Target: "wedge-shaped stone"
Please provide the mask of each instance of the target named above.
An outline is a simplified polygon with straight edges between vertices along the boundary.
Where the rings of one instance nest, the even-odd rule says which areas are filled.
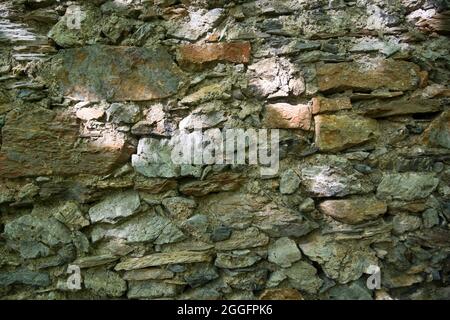
[[[212,258],[210,254],[204,252],[186,251],[180,251],[176,252],[157,253],[139,258],[131,258],[123,261],[116,265],[115,270],[130,270],[141,269],[149,267],[173,264],[185,264],[203,262],[209,262]]]
[[[320,115],[315,117],[315,142],[317,147],[322,151],[337,152],[373,139],[379,136],[379,127],[376,120],[367,118],[344,115]]]
[[[374,219],[383,214],[387,211],[387,206],[385,202],[372,198],[362,197],[364,198],[357,198],[337,200],[329,200],[322,202],[319,206],[319,210],[323,213],[330,216],[339,221],[349,224],[355,224]]]
[[[106,100],[111,101],[139,101],[165,98],[176,93],[182,80],[182,72],[176,65],[169,54],[162,48],[117,47],[113,46],[94,45],[80,48],[64,50],[54,57],[49,71],[55,81],[51,84],[64,95],[74,99],[94,101]]]
[[[417,87],[420,82],[420,68],[415,64],[410,62],[389,59],[385,60],[374,60],[363,63],[357,62],[348,62],[318,65],[316,69],[318,86],[320,91],[341,91],[349,89],[364,91],[373,90],[383,88],[396,91],[402,91],[411,90]]]

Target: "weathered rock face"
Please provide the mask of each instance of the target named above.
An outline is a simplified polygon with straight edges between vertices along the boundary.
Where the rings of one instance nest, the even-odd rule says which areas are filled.
[[[0,151],[0,176],[12,178],[27,176],[52,175],[73,175],[81,173],[94,174],[107,174],[115,167],[127,161],[134,149],[127,141],[126,136],[110,127],[106,126],[101,127],[94,138],[85,137],[76,119],[64,113],[41,108],[35,108],[30,110],[24,109],[17,109],[7,114],[6,123],[2,130],[2,143]]]
[[[250,300],[257,299],[448,299],[450,236],[450,86],[450,44],[448,36],[449,1],[400,0],[386,1],[211,0],[92,0],[5,0],[0,2],[0,299],[204,299]],[[372,290],[366,280],[380,268],[380,288]],[[79,289],[69,286],[78,269],[82,278]],[[237,140],[233,151],[228,135],[235,129]],[[257,132],[258,145],[245,137]],[[186,146],[194,144],[190,160]]]
[[[86,47],[65,50],[54,57],[49,73],[54,79],[53,86],[64,95],[76,100],[97,101],[103,100],[114,101],[138,101],[165,98],[175,94],[180,86],[182,79],[182,74],[166,51],[160,47],[152,49],[132,47],[119,47],[95,45]]]
[[[371,119],[341,115],[320,115],[314,117],[315,122],[316,140],[316,146],[322,151],[330,151],[334,152],[343,150],[356,145],[375,139],[379,134],[378,124],[375,120]]]
[[[340,91],[348,89],[352,89],[359,91],[374,90],[384,88],[394,91],[402,91],[411,90],[417,87],[420,82],[420,68],[413,63],[402,61],[389,60],[373,60],[362,63],[356,62],[347,63],[327,64],[317,66],[317,78],[318,86],[320,91]]]
[[[363,197],[364,198],[357,198],[338,200],[327,200],[321,203],[319,206],[320,211],[327,215],[328,215],[339,221],[349,224],[357,224],[366,221],[375,219],[387,211],[387,207],[386,203],[371,197],[367,198]]]

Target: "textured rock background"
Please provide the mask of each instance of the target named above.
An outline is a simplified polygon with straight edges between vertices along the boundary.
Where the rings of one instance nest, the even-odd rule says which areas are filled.
[[[450,8],[447,0],[234,0],[100,0],[92,1],[10,0],[0,2],[0,297],[4,299],[155,298],[179,299],[450,299],[450,41]],[[178,128],[191,129],[199,125],[208,128],[280,128],[280,168],[279,175],[261,178],[258,166],[200,165],[191,166],[172,164],[170,139]],[[83,282],[79,291],[67,288],[68,265],[79,265]],[[381,267],[381,289],[369,290],[366,286],[368,265]],[[78,9],[82,12],[79,29],[69,28]]]

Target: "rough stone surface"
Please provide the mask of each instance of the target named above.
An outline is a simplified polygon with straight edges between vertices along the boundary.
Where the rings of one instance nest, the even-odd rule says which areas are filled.
[[[156,0],[152,1],[110,0],[3,0],[0,4],[0,300],[197,299],[251,300],[258,299],[331,300],[362,299],[388,300],[447,299],[450,243],[450,126],[450,80],[449,3],[443,0],[342,1],[254,0]],[[252,131],[280,136],[267,151],[260,138],[256,165],[248,154],[256,145],[238,143],[238,147],[246,150],[245,162],[220,162],[219,144],[231,129],[240,129],[239,138]],[[204,135],[214,133],[214,141],[205,139],[195,145],[211,156],[180,163],[178,156],[187,145],[184,135],[199,137],[200,126]],[[69,265],[81,267],[81,290],[68,289]],[[381,267],[381,288],[371,291],[365,284],[374,265]],[[275,169],[267,175],[267,159]]]
[[[89,210],[89,215],[92,222],[100,222],[115,223],[118,219],[130,216],[138,210],[140,205],[139,193],[132,191],[124,193],[114,194],[109,196],[94,206]]]
[[[160,47],[152,49],[133,47],[119,47],[95,45],[80,48],[64,50],[54,58],[51,70],[47,71],[54,76],[54,88],[72,99],[95,101],[105,100],[112,101],[137,101],[157,99],[168,97],[176,93],[182,80],[182,74],[166,51]]]
[[[286,238],[281,238],[277,240],[269,246],[268,253],[268,260],[281,266],[282,267],[289,267],[295,262],[301,259],[301,253],[295,241],[285,237]]]
[[[433,173],[412,173],[388,174],[384,176],[377,189],[377,196],[380,198],[389,198],[401,200],[407,200],[423,199],[430,195],[436,188],[439,182]]]
[[[349,224],[356,224],[375,219],[387,212],[387,204],[384,202],[376,199],[372,197],[368,198],[364,197],[365,198],[357,198],[338,200],[327,200],[319,204],[318,208],[323,213],[330,216],[339,221]]]
[[[109,172],[120,163],[126,162],[132,152],[133,148],[128,144],[125,136],[111,128],[104,128],[95,140],[88,137],[84,137],[75,118],[63,113],[37,107],[32,110],[23,110],[17,109],[9,113],[6,118],[6,124],[2,129],[2,143],[0,151],[0,177],[13,178],[27,176],[52,175],[74,175],[79,173],[94,174],[104,174]]]
[[[415,88],[419,85],[420,79],[420,68],[413,63],[388,59],[389,60],[373,60],[362,63],[358,62],[330,64],[325,64],[317,67],[317,78],[318,86],[320,91],[328,91],[332,90],[337,91],[351,89],[363,91],[384,88],[394,91],[396,90],[401,91],[410,90]]]
[[[196,44],[184,45],[179,48],[179,61],[183,64],[189,63],[200,64],[217,61],[224,61],[236,63],[248,63],[250,58],[251,46],[249,42],[232,42],[228,43],[216,43]]]
[[[321,151],[330,152],[340,151],[359,144],[375,139],[379,136],[379,130],[378,123],[372,119],[357,117],[352,117],[344,115],[320,115],[314,117],[315,123],[315,129],[316,137],[315,141],[316,145]]]
[[[311,113],[310,109],[308,105],[292,105],[285,103],[278,103],[276,104],[271,104],[266,106],[266,111],[264,121],[264,125],[269,128],[288,129],[297,129],[310,130],[312,125],[312,120]]]

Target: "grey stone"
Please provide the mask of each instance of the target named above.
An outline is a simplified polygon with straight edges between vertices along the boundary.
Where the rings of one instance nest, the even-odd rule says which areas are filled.
[[[282,267],[289,267],[295,262],[301,259],[301,253],[294,240],[285,237],[277,240],[269,246],[268,253],[268,260],[281,266]]]
[[[317,275],[317,270],[310,264],[304,261],[298,261],[289,268],[284,270],[284,273],[288,278],[291,285],[298,290],[313,294],[318,292],[323,282]]]
[[[30,215],[24,215],[6,224],[4,233],[5,237],[9,240],[11,245],[19,250],[21,254],[24,258],[34,258],[41,254],[49,255],[49,251],[43,246],[51,247],[71,243],[71,235],[69,230],[62,224],[54,218],[50,217]],[[29,246],[33,246],[36,245],[31,251]]]
[[[214,243],[215,242],[226,240],[230,238],[232,231],[232,229],[226,226],[220,226],[213,230],[213,231],[211,235],[211,239]]]
[[[180,166],[176,164],[172,161],[172,148],[170,145],[170,141],[166,139],[159,140],[154,138],[143,138],[139,140],[137,151],[137,154],[132,155],[132,164],[136,171],[147,177],[162,177],[167,178],[178,177],[180,174]]]
[[[334,300],[373,300],[372,295],[370,291],[367,287],[365,281],[360,281],[358,280],[345,285],[338,285],[331,288],[327,293],[329,299]]]
[[[193,10],[189,10],[189,15],[182,19],[174,23],[170,23],[167,25],[168,29],[168,35],[175,38],[184,39],[194,41],[198,39],[207,32],[216,26],[224,14],[224,9],[216,8],[209,11],[204,9]]]
[[[179,285],[168,283],[156,281],[130,281],[127,296],[130,299],[143,299],[164,298],[168,298],[176,296],[181,290],[181,286]]]
[[[83,273],[84,286],[88,289],[92,290],[97,294],[102,296],[115,297],[120,297],[126,292],[127,288],[126,281],[121,278],[117,273],[107,270],[106,271],[100,270],[88,270]]]
[[[290,169],[281,174],[280,185],[280,192],[283,194],[291,194],[295,192],[299,187],[300,183],[300,179],[296,172],[294,170]]]
[[[111,263],[119,259],[119,257],[114,256],[110,254],[103,254],[105,255],[88,256],[84,257],[80,257],[74,261],[74,264],[81,268],[88,268],[100,266]]]
[[[430,208],[423,212],[422,215],[423,223],[425,228],[431,228],[439,224],[439,215],[437,211],[437,210]]]
[[[107,120],[108,121],[119,124],[120,123],[126,123],[128,124],[137,122],[140,112],[140,107],[135,104],[131,103],[127,104],[123,103],[114,103],[106,110]]]
[[[401,234],[407,232],[413,231],[419,229],[422,223],[422,221],[420,217],[410,214],[405,213],[401,213],[396,215],[395,215],[392,221],[393,227],[393,231],[397,234]]]
[[[184,278],[187,283],[193,288],[199,287],[204,285],[209,282],[220,277],[215,267],[207,265],[202,264],[202,265],[192,267],[189,271],[184,274]]]
[[[335,280],[340,283],[344,284],[357,279],[362,275],[371,264],[376,265],[378,260],[374,252],[369,246],[370,243],[363,241],[356,240],[336,241],[332,235],[321,235],[316,232],[299,241],[299,246],[303,254],[313,261],[320,264],[327,277]]]
[[[229,239],[221,241],[215,243],[215,248],[220,251],[234,250],[252,248],[266,245],[269,241],[269,237],[263,233],[256,228],[252,227],[242,231],[234,231]]]
[[[114,227],[100,226],[94,228],[91,235],[93,242],[96,242],[104,238],[117,238],[126,240],[127,243],[144,242],[149,242],[154,241],[158,244],[162,244],[176,242],[184,239],[185,237],[182,231],[179,230],[168,218],[159,215],[153,212],[149,212],[137,217],[132,218]]]
[[[183,264],[187,264],[203,262],[210,262],[212,259],[211,254],[207,252],[203,252],[189,251],[186,250],[182,251],[176,251],[172,252],[156,253],[138,258],[129,258],[122,261],[116,265],[115,270],[132,270],[139,269],[156,266],[166,265]]]
[[[42,272],[36,272],[25,269],[18,270],[11,272],[0,272],[0,287],[8,286],[14,284],[22,284],[34,286],[45,287],[50,285],[51,281],[48,273]]]
[[[251,253],[247,250],[240,251],[235,251],[228,253],[217,253],[217,257],[215,261],[215,265],[220,268],[234,269],[241,268],[246,268],[251,266],[262,259],[260,256]]]
[[[431,173],[420,173],[410,172],[406,173],[385,174],[377,189],[377,196],[380,198],[391,198],[397,200],[406,200],[406,201],[426,198],[428,196],[435,190],[439,183],[439,179],[435,177],[435,175]]]
[[[113,224],[117,222],[118,219],[130,216],[138,210],[140,206],[140,200],[139,195],[136,191],[130,190],[125,192],[115,193],[108,196],[100,202],[90,208],[89,213],[90,218],[93,223],[98,222],[104,222]]]

